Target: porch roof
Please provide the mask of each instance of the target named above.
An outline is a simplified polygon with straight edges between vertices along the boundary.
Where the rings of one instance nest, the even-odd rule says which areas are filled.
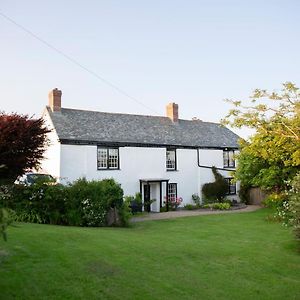
[[[146,179],[140,179],[140,182],[143,183],[148,183],[163,182],[167,182],[171,179],[159,178],[148,178]]]

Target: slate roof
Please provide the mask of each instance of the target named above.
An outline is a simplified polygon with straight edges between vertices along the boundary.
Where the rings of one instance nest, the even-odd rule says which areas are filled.
[[[167,117],[126,114],[90,111],[62,108],[60,112],[52,112],[48,106],[47,108],[58,136],[62,143],[76,143],[74,142],[91,143],[142,144],[164,146],[169,146],[209,148],[238,148],[238,141],[239,137],[231,131],[217,123],[205,122],[198,120],[185,120],[179,119],[178,123],[174,123]]]

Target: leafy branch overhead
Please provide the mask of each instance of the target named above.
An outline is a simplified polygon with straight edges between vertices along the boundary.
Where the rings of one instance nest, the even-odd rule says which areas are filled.
[[[289,138],[298,141],[300,140],[300,92],[298,87],[294,84],[290,82],[283,83],[283,88],[281,92],[269,92],[266,90],[256,89],[250,97],[252,105],[244,105],[242,101],[226,100],[226,102],[231,103],[234,107],[221,122],[225,125],[229,125],[236,128],[247,127],[256,129],[257,133],[272,134],[276,134],[282,137]]]
[[[250,98],[251,105],[247,105],[245,101],[240,101],[226,100],[234,106],[229,112],[222,122],[225,125],[229,125],[236,128],[246,127],[255,129],[256,133],[247,141],[241,141],[241,151],[238,157],[239,163],[236,174],[236,178],[242,181],[243,184],[250,185],[259,186],[265,189],[281,189],[285,187],[285,181],[294,177],[300,165],[300,92],[298,87],[292,83],[288,82],[283,84],[283,89],[279,92],[269,92],[266,90],[256,89]]]

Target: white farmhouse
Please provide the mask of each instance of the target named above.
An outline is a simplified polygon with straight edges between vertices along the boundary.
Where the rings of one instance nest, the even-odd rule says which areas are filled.
[[[125,195],[133,195],[137,192],[141,192],[143,200],[156,199],[148,209],[157,213],[164,204],[165,197],[183,197],[182,205],[192,203],[192,194],[197,194],[201,197],[201,188],[204,183],[215,181],[210,167],[215,166],[228,181],[228,196],[238,200],[237,192],[238,188],[232,180],[230,171],[235,169],[234,152],[238,150],[238,136],[228,129],[216,123],[206,122],[199,120],[184,120],[178,118],[178,105],[174,103],[167,104],[167,117],[99,112],[65,108],[61,108],[61,90],[55,89],[49,93],[49,104],[46,108],[43,115],[47,125],[53,129],[49,136],[51,144],[47,151],[42,166],[43,171],[57,177],[63,183],[71,182],[84,176],[87,180],[113,178],[121,184]]]

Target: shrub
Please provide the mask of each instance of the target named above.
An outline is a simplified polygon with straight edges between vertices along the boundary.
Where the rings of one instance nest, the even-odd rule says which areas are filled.
[[[214,203],[206,204],[202,207],[204,208],[215,209],[222,210],[226,210],[230,209],[231,205],[228,203],[222,203],[216,202],[218,203]]]
[[[243,184],[241,184],[240,187],[238,194],[239,194],[239,198],[242,200],[240,201],[246,204],[250,204],[250,186]]]
[[[13,210],[4,208],[0,208],[0,234],[6,242],[7,240],[7,231],[6,233],[7,228],[15,219],[15,213]]]
[[[37,183],[30,186],[15,185],[9,189],[1,189],[0,198],[0,206],[8,207],[15,210],[18,221],[63,225],[88,226],[102,226],[113,225],[124,226],[128,224],[128,208],[123,201],[123,191],[119,184],[112,179],[107,179],[100,181],[88,181],[85,179],[80,179],[75,182],[67,186],[59,185],[50,185]],[[115,214],[108,214],[113,211]],[[115,217],[112,220],[111,216]]]
[[[217,200],[220,202],[222,202],[227,193],[228,187],[227,183],[224,177],[219,173],[215,167],[212,167],[212,171],[214,175],[215,179],[215,182],[209,183],[204,184],[202,188],[202,192],[205,197],[206,200],[211,201]]]
[[[192,199],[196,206],[199,207],[201,206],[200,199],[199,195],[197,194],[193,194],[192,197]]]
[[[167,199],[168,208],[170,211],[174,211],[177,210],[177,209],[181,204],[183,200],[183,198],[181,197],[172,197],[168,196],[170,197]]]
[[[273,193],[269,195],[262,201],[262,203],[265,207],[272,208],[277,208],[282,207],[283,203],[283,202],[286,198],[286,195],[283,193]]]
[[[289,189],[286,194],[287,198],[286,199],[283,203],[282,208],[279,208],[279,215],[283,220],[285,225],[289,225],[293,227],[297,239],[300,240],[300,185],[300,173],[298,173],[298,174],[289,185]]]
[[[133,214],[135,214],[139,212],[142,212],[143,203],[142,202],[142,196],[139,192],[134,195],[136,196],[128,195],[130,196],[125,196],[124,199],[125,205],[127,206],[127,210]]]
[[[195,210],[199,208],[201,206],[191,204],[187,204],[183,207],[187,210]]]

